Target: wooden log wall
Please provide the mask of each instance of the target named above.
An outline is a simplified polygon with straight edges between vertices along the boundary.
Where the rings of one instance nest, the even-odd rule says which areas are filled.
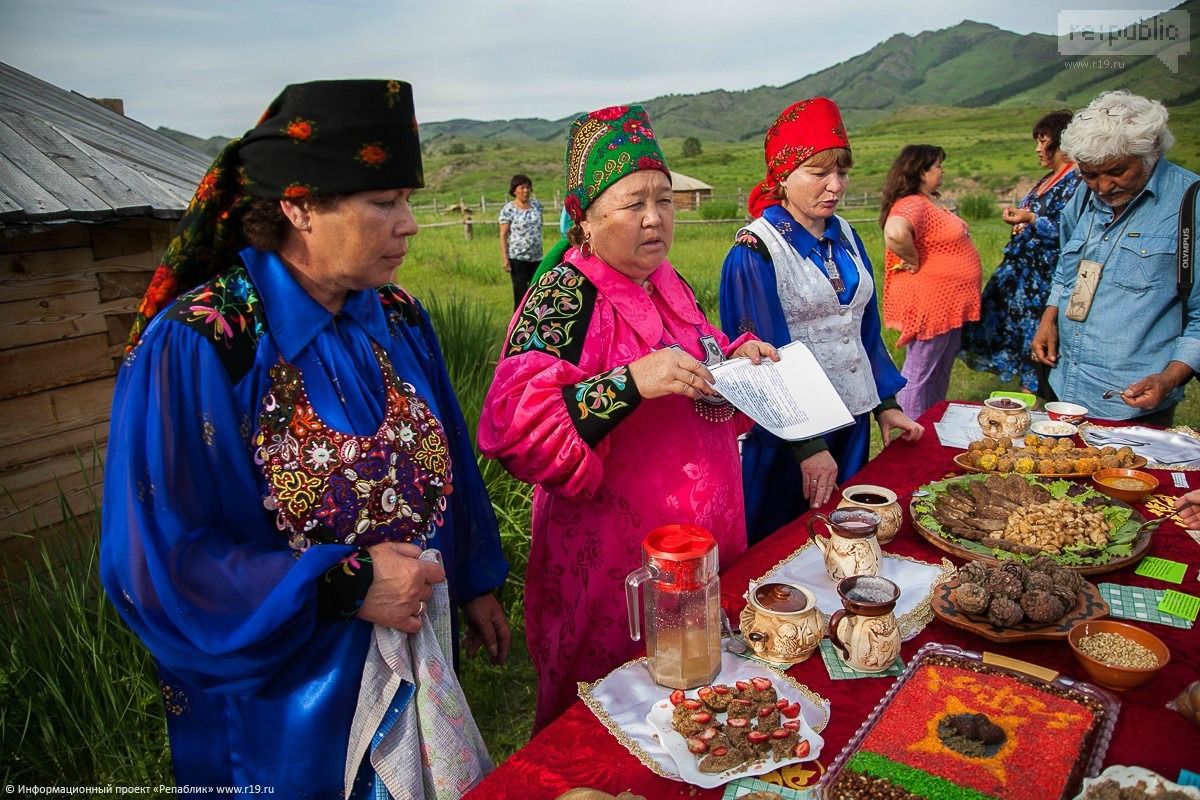
[[[101,496],[102,464],[116,370],[135,309],[176,223],[170,220],[132,219],[104,224],[71,223],[0,231],[0,561],[26,555],[34,541],[29,535],[62,522],[67,506],[76,516],[93,513]]]

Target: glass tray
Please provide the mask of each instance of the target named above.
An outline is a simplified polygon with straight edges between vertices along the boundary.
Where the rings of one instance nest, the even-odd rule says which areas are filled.
[[[989,662],[989,666],[1002,672],[1007,672],[1035,682],[1067,689],[1095,700],[1104,708],[1104,717],[1095,733],[1082,771],[1065,788],[1061,798],[1074,797],[1083,778],[1092,777],[1098,774],[1111,740],[1120,708],[1117,698],[1105,690],[1091,684],[1059,675],[1051,679],[1044,679],[1025,671]],[[902,687],[920,668],[927,657],[941,655],[967,662],[981,663],[985,660],[983,654],[948,645],[932,642],[921,647],[910,661],[905,671],[899,676],[839,754],[819,783],[819,796],[825,797],[851,757],[858,751],[869,733]]]

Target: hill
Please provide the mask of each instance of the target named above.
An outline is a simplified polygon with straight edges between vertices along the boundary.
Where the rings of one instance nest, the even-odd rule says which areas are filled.
[[[850,127],[860,127],[906,107],[935,105],[961,108],[1082,106],[1103,88],[1122,88],[1162,100],[1168,106],[1181,106],[1200,99],[1200,29],[1191,32],[1191,52],[1179,60],[1179,73],[1173,73],[1154,56],[1144,56],[1104,60],[1059,55],[1057,37],[1045,34],[1017,34],[989,24],[966,21],[952,27],[913,35],[899,34],[851,59],[779,87],[765,86],[741,92],[718,90],[690,95],[665,95],[640,101],[649,111],[659,136],[733,142],[760,138],[775,115],[790,102],[803,97],[825,95],[837,101]],[[558,120],[526,119],[485,122],[470,120],[422,123],[422,135],[432,148],[441,149],[462,141],[560,141],[571,117]],[[1195,15],[1200,11],[1200,0],[1188,0],[1175,9]]]

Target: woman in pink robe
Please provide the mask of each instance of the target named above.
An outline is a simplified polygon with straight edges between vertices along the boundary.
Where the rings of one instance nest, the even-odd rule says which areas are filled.
[[[621,106],[597,111],[576,119],[567,151],[567,208],[586,235],[583,247],[569,249],[562,264],[544,274],[530,290],[514,320],[483,409],[477,444],[486,456],[499,459],[516,478],[535,484],[531,550],[526,576],[525,613],[527,641],[539,678],[535,732],[564,711],[575,698],[577,681],[594,681],[642,652],[642,644],[630,640],[623,583],[626,575],[641,565],[641,543],[648,531],[668,523],[693,523],[709,529],[716,539],[722,568],[742,554],[747,546],[736,436],[751,423],[715,396],[708,368],[728,355],[778,359],[773,347],[745,336],[732,343],[705,318],[690,288],[666,259],[673,233],[673,204],[668,171],[642,108]]]

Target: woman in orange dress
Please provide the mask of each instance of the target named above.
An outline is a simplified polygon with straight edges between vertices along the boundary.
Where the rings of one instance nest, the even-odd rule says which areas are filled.
[[[908,384],[895,396],[905,414],[913,420],[946,396],[953,362],[959,350],[963,324],[980,319],[981,262],[964,220],[942,208],[935,200],[942,182],[945,151],[937,145],[907,145],[895,160],[885,180],[880,217],[886,243],[883,312],[885,326],[901,331],[898,344],[908,350],[901,373]]]

